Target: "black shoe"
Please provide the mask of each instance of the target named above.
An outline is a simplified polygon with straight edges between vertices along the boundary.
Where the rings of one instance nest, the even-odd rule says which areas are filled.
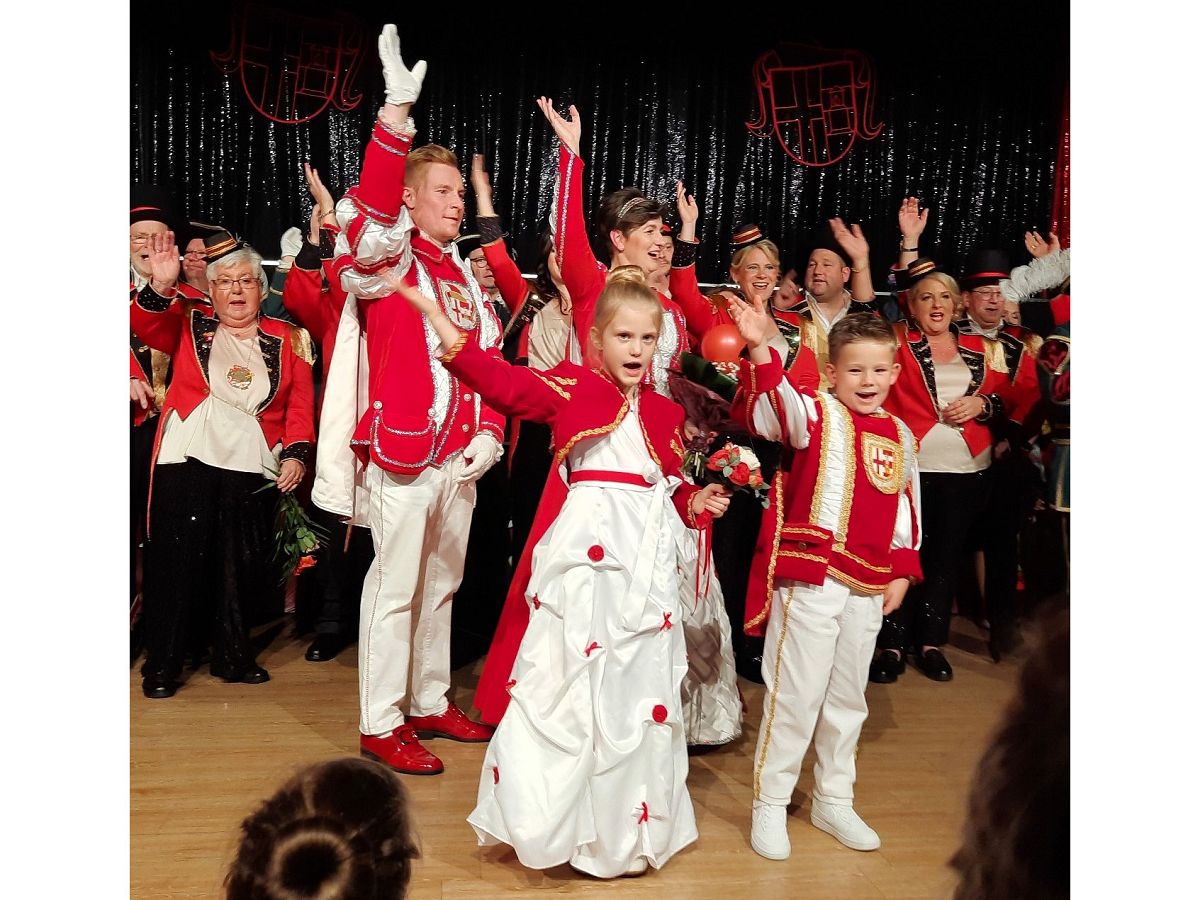
[[[262,667],[254,665],[237,674],[231,674],[218,671],[212,671],[212,675],[219,678],[228,683],[259,684],[264,683],[270,680],[269,673]]]
[[[953,677],[953,671],[948,661],[939,649],[935,648],[922,652],[918,651],[916,655],[916,665],[926,676],[935,681],[944,682],[950,681]]]
[[[144,696],[151,699],[166,699],[174,696],[178,686],[175,682],[161,675],[149,675],[142,678],[142,688]]]
[[[745,653],[736,655],[735,662],[735,668],[738,675],[748,681],[759,684],[764,684],[762,673],[762,654],[754,655]]]
[[[312,662],[323,662],[332,660],[354,640],[341,633],[318,633],[316,637],[305,652],[305,660]]]
[[[894,683],[905,670],[906,664],[903,656],[884,648],[871,663],[869,671],[869,678],[870,682],[886,684]]]
[[[999,663],[1004,656],[1010,655],[1014,652],[1017,641],[1012,628],[1003,629],[993,628],[989,637],[988,646],[989,652],[994,662]]]

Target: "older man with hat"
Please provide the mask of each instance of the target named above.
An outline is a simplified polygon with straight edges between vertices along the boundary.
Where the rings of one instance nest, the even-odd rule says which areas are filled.
[[[139,591],[137,586],[138,552],[141,541],[150,482],[151,460],[158,415],[162,408],[170,378],[170,355],[147,345],[130,329],[130,390],[131,412],[130,470],[131,498],[131,629],[140,615]],[[150,280],[151,243],[155,236],[182,227],[182,220],[175,212],[170,192],[162,186],[135,184],[131,189],[130,234],[130,304]],[[203,293],[181,282],[178,289],[186,298],[203,299]],[[137,656],[140,640],[132,635],[131,655]]]
[[[1029,329],[1004,321],[1004,298],[1000,285],[1012,269],[1007,252],[985,247],[968,255],[960,281],[965,315],[956,323],[961,333],[983,336],[990,366],[1008,374],[1016,402],[990,423],[994,441],[993,463],[989,470],[990,486],[989,499],[979,520],[981,533],[977,538],[985,556],[984,596],[990,623],[989,651],[996,662],[1011,650],[1014,642],[1019,533],[1036,497],[1036,481],[1026,455],[1019,450],[1025,444],[1022,425],[1039,398],[1036,360],[1043,340]]]

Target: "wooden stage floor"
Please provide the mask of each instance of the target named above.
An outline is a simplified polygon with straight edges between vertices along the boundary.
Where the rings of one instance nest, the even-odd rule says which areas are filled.
[[[746,898],[948,898],[956,879],[945,863],[957,846],[973,768],[1015,680],[1017,662],[991,663],[983,635],[973,625],[958,618],[947,656],[956,670],[953,682],[938,685],[910,668],[895,686],[868,685],[870,713],[859,749],[856,810],[882,835],[882,849],[867,854],[850,850],[808,824],[812,754],[807,758],[789,821],[793,855],[783,863],[761,859],[749,846],[752,759],[761,711],[762,686],[741,682],[750,708],[743,736],[733,745],[692,756],[689,783],[701,837],[660,871],[606,883],[586,878],[565,866],[542,872],[525,870],[508,848],[479,849],[465,818],[473,807],[484,746],[433,740],[431,747],[443,758],[447,771],[439,777],[404,779],[414,803],[423,852],[408,896],[414,900],[441,898],[538,897],[549,893],[668,898],[714,898],[740,893]],[[228,685],[195,671],[173,700],[144,700],[136,668],[131,673],[131,896],[135,898],[218,897],[242,818],[302,764],[357,752],[356,653],[352,647],[333,663],[315,664],[302,660],[306,643],[281,632],[258,658],[273,676],[264,686]],[[467,709],[480,663],[454,673],[455,700]]]

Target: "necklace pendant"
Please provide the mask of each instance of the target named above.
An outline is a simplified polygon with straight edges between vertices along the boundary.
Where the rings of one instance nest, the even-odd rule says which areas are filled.
[[[227,380],[230,385],[236,389],[243,391],[248,390],[254,377],[252,371],[247,367],[240,365],[232,365],[227,372]]]

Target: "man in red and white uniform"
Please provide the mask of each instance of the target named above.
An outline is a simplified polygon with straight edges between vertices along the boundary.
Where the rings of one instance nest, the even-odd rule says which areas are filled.
[[[347,294],[325,392],[313,502],[322,508],[370,525],[376,558],[364,583],[359,632],[360,744],[363,752],[404,773],[434,775],[444,770],[440,760],[420,745],[418,738],[445,737],[462,741],[487,741],[492,729],[471,721],[449,700],[451,599],[461,580],[478,477],[501,458],[504,419],[447,372],[430,352],[440,343],[422,316],[391,290],[383,276],[397,274],[437,302],[468,339],[491,351],[499,342],[500,328],[476,281],[452,244],[463,217],[465,190],[454,154],[434,144],[411,151],[415,128],[408,113],[419,94],[426,67],[422,60],[410,71],[402,62],[395,25],[386,25],[378,42],[386,85],[386,100],[367,146],[359,183],[337,204],[338,234],[334,267]]]

